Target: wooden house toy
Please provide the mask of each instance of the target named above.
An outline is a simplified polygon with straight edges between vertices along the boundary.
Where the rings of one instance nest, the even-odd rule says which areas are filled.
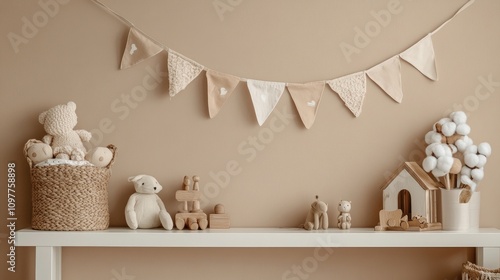
[[[175,224],[177,229],[182,230],[186,226],[192,230],[202,229],[206,229],[208,225],[207,215],[204,213],[200,207],[200,200],[201,194],[199,190],[199,176],[193,176],[193,187],[194,188],[190,189],[191,182],[188,176],[184,176],[183,189],[177,191],[175,196],[176,200],[183,203],[183,209],[175,214]]]
[[[383,187],[383,209],[380,213],[380,223],[374,230],[385,230],[389,229],[404,230],[432,230],[441,229],[441,223],[438,222],[438,208],[437,201],[439,188],[440,184],[434,180],[415,162],[406,162],[399,167],[388,181]],[[402,214],[394,216],[397,212],[393,212],[399,209]],[[393,221],[400,219],[398,223]],[[387,222],[390,221],[390,226]]]

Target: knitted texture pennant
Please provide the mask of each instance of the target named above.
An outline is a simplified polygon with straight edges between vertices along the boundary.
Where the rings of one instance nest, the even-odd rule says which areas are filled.
[[[364,71],[362,71],[335,79],[327,81],[332,90],[336,92],[353,114],[357,117],[361,114],[362,108],[363,103],[366,92],[366,76]]]
[[[430,34],[429,34],[407,50],[400,54],[400,57],[412,65],[424,75],[428,78],[435,81],[438,79],[435,61],[435,56],[432,39]]]
[[[288,83],[287,86],[289,92],[294,102],[303,123],[308,130],[314,123],[321,99],[323,92],[324,92],[325,82],[320,81],[318,82],[314,82],[303,84]]]
[[[371,79],[383,90],[392,98],[397,102],[401,104],[403,96],[401,78],[400,61],[399,56],[395,56],[367,70],[366,72]]]
[[[281,97],[285,87],[285,83],[254,80],[248,79],[247,83],[258,122],[261,127],[274,109]]]
[[[170,50],[168,52],[168,62],[169,84],[169,95],[174,96],[181,91],[187,87],[201,72],[204,68],[203,66],[193,61],[185,59],[183,56],[174,51]]]
[[[136,64],[140,62],[161,52],[163,48],[152,41],[134,27],[130,27],[127,42],[123,54],[121,62],[120,69],[124,69]]]
[[[234,90],[238,84],[240,80],[238,77],[227,74],[214,71],[210,69],[206,71],[207,82],[208,98],[208,106],[210,118],[214,118],[218,113],[222,107]]]

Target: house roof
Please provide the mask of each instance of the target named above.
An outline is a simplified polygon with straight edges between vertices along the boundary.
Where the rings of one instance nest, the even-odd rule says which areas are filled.
[[[427,173],[415,162],[405,162],[394,172],[387,182],[382,188],[382,190],[387,188],[396,177],[404,170],[406,170],[424,190],[435,190],[439,189],[440,185],[437,181],[433,180],[433,178]]]

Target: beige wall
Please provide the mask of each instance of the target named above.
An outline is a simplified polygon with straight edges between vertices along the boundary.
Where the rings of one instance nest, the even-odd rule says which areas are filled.
[[[294,227],[301,223],[315,194],[333,206],[341,199],[353,200],[353,227],[373,227],[382,201],[380,188],[388,174],[404,160],[422,160],[422,139],[435,121],[455,108],[462,107],[469,116],[475,142],[490,141],[495,152],[486,166],[486,176],[480,187],[483,194],[481,227],[500,227],[498,197],[499,165],[500,135],[498,131],[500,79],[499,49],[500,1],[479,0],[433,37],[439,75],[439,82],[431,82],[408,64],[402,63],[404,101],[397,105],[370,80],[362,115],[356,119],[330,89],[326,88],[315,125],[308,131],[304,128],[289,95],[285,93],[270,119],[280,128],[271,127],[269,121],[259,128],[245,83],[241,84],[216,119],[208,118],[204,73],[175,98],[168,97],[168,78],[130,108],[127,115],[112,109],[112,103],[123,105],[122,101],[153,69],[166,73],[166,55],[161,54],[128,70],[118,71],[127,32],[126,26],[89,1],[74,0],[52,7],[54,13],[43,23],[43,10],[38,1],[3,0],[0,5],[0,82],[2,179],[6,176],[8,162],[16,162],[17,185],[16,200],[17,228],[30,227],[30,185],[27,165],[22,153],[23,144],[30,138],[41,138],[45,134],[37,119],[39,113],[57,104],[75,100],[79,119],[78,128],[97,131],[100,122],[111,122],[112,128],[97,136],[101,146],[112,142],[120,149],[109,187],[112,226],[126,226],[122,210],[133,189],[126,177],[143,173],[154,175],[164,187],[161,196],[171,214],[178,210],[174,195],[185,175],[201,175],[203,187],[216,182],[210,174],[222,174],[229,162],[238,162],[239,171],[203,206],[208,213],[216,202],[225,204],[235,227]],[[362,28],[374,20],[371,11],[386,10],[391,0],[363,1],[244,0],[176,1],[124,1],[108,0],[104,2],[163,44],[212,69],[247,78],[289,82],[303,82],[329,79],[366,69],[406,49],[452,15],[465,1],[421,1],[399,0],[398,10],[370,41],[348,60],[339,47],[343,43],[353,44],[356,26]],[[182,249],[68,248],[63,251],[63,279],[119,279],[124,276],[134,276],[136,280],[155,279],[169,276],[176,279],[294,279],[288,272],[313,256],[313,249]],[[296,279],[325,279],[333,276],[337,279],[457,279],[461,263],[473,257],[473,249],[334,249],[329,257],[305,275],[295,275]],[[6,263],[6,226],[0,226],[1,279],[34,279],[34,249],[17,247],[17,272],[8,274]],[[9,31],[21,35],[25,20],[31,21],[38,16],[39,26],[15,49],[8,39]],[[6,181],[1,188],[1,223],[6,223]],[[219,17],[213,3],[237,4]],[[488,90],[475,94],[482,78],[495,81]],[[250,144],[253,137],[267,141],[256,149]],[[334,218],[338,213],[332,208],[330,215]]]

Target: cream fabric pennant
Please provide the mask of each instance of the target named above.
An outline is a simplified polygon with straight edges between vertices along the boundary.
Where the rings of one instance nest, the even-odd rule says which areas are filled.
[[[336,92],[353,114],[357,117],[361,114],[362,108],[363,103],[366,92],[366,75],[364,71],[362,71],[335,79],[327,81],[332,90]]]
[[[325,83],[324,81],[318,81],[304,84],[288,83],[287,86],[289,92],[294,102],[303,123],[308,130],[314,123],[321,99],[324,91]]]
[[[258,123],[261,127],[274,109],[281,97],[284,91],[285,83],[254,80],[247,80],[247,84],[255,111]]]
[[[383,90],[392,98],[397,102],[401,104],[403,96],[401,78],[400,61],[399,56],[395,56],[371,68],[366,71],[367,75]]]
[[[174,96],[178,93],[186,88],[201,72],[204,68],[203,66],[191,60],[186,59],[183,56],[172,50],[168,50],[168,64],[169,86],[169,95]]]
[[[407,50],[400,54],[400,57],[412,65],[424,75],[430,79],[436,81],[438,80],[435,59],[435,54],[432,39],[430,34],[429,34]]]
[[[208,106],[210,118],[214,118],[218,113],[224,104],[228,99],[238,84],[240,80],[240,78],[227,74],[214,71],[210,69],[206,71],[207,82],[208,98]]]
[[[135,28],[131,26],[128,36],[126,45],[123,54],[121,62],[120,69],[128,68],[140,62],[161,52],[163,48],[151,40]]]

